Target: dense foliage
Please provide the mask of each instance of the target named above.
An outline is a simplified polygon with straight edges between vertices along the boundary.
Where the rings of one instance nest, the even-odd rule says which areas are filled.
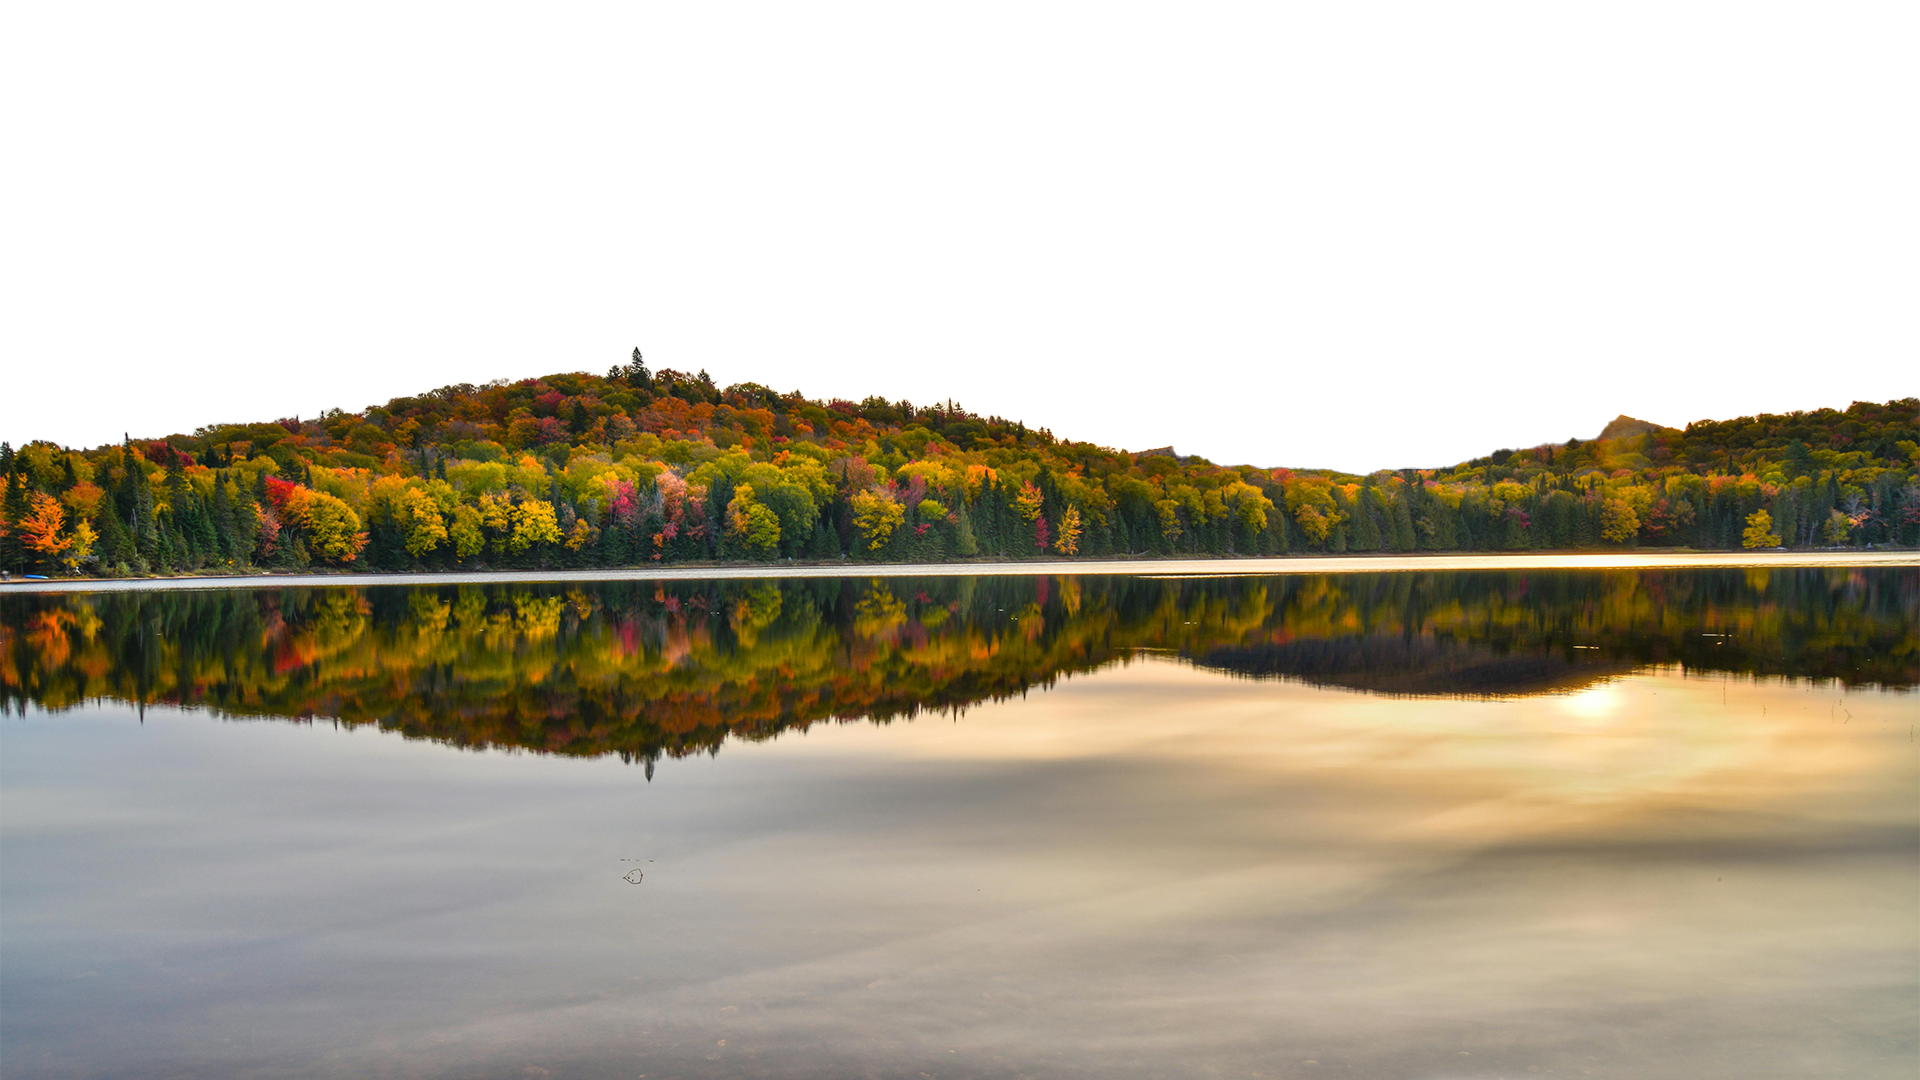
[[[1000,699],[1151,650],[1219,670],[1390,694],[1507,696],[1576,688],[1645,665],[1907,688],[1920,681],[1920,575],[1894,570],[1492,572],[1372,574],[1192,579],[1078,576],[616,582],[582,586],[407,586],[0,595],[0,710],[71,708],[98,699],[208,707],[226,716],[331,717],[451,743],[645,759],[717,749],[727,737],[763,738],[823,720],[886,719]]]
[[[1410,402],[1337,413],[1294,423],[1228,430],[1151,453],[1182,457],[1202,457],[1220,465],[1260,465],[1261,469],[1389,469],[1471,459],[1509,450],[1634,436],[1660,430],[1662,426],[1587,405],[1494,398],[1480,402]]]
[[[1581,548],[1638,544],[1711,548],[1912,544],[1920,540],[1920,403],[1913,399],[1720,422],[1498,453],[1451,468],[1385,471],[1369,475],[1220,465],[1165,449],[1134,453],[1057,439],[1049,431],[939,403],[819,401],[745,382],[720,390],[705,373],[651,372],[636,355],[604,377],[578,373],[439,390],[351,413],[204,428],[195,433],[78,451],[43,442],[0,448],[0,570],[114,575],[318,566],[387,570],[845,558],[874,561]]]

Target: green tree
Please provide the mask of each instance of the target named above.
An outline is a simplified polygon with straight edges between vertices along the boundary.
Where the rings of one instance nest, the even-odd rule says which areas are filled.
[[[15,457],[8,446],[4,497],[0,499],[0,568],[16,573],[24,571],[24,546],[19,529],[30,513],[29,498],[29,485],[24,475],[18,469]]]
[[[1844,513],[1837,509],[1832,509],[1822,527],[1822,535],[1829,546],[1845,546],[1851,537],[1854,527],[1853,521]]]
[[[755,499],[752,487],[746,484],[736,485],[726,516],[728,534],[735,544],[750,557],[766,558],[774,553],[782,534],[781,521],[776,513]]]

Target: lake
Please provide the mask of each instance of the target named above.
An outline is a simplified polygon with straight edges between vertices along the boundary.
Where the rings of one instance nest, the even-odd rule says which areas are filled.
[[[1920,1047],[1920,570],[1821,568],[1358,573],[1275,577],[1109,576],[751,579],[0,594],[0,1072],[26,1077],[1352,1077],[1913,1077]]]

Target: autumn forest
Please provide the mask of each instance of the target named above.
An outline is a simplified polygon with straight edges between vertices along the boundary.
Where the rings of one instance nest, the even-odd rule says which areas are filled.
[[[1165,449],[1129,452],[1058,438],[1051,431],[941,403],[820,400],[747,382],[720,388],[707,374],[649,369],[639,352],[603,376],[580,373],[444,388],[354,412],[207,427],[193,433],[75,450],[44,442],[0,446],[0,570],[48,575],[124,576],[324,568],[384,571],[835,560],[900,562],[1645,547],[1732,548],[1906,546],[1920,542],[1920,400],[1692,423],[1682,430],[1644,425],[1606,437],[1500,451],[1446,468],[1411,468],[1357,476],[1328,470],[1220,465]]]

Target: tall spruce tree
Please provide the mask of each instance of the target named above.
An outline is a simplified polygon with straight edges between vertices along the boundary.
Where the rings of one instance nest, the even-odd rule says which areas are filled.
[[[18,462],[10,447],[0,444],[6,451],[6,489],[4,500],[0,500],[0,524],[5,526],[0,532],[0,568],[14,573],[25,572],[25,547],[19,531],[19,524],[29,513],[29,479],[18,467]]]
[[[227,473],[223,470],[216,474],[211,509],[211,524],[215,546],[221,558],[236,562],[241,561],[243,555],[236,534],[235,516],[227,491]]]

